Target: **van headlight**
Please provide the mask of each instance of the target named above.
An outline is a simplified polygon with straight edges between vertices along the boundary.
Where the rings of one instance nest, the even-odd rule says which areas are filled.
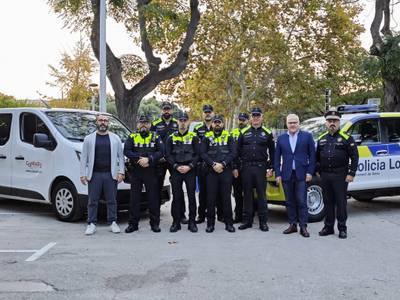
[[[76,155],[79,161],[81,160],[81,152],[76,150],[75,151]]]

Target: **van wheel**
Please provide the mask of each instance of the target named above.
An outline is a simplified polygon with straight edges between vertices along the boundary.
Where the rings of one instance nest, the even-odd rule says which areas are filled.
[[[52,205],[58,219],[62,221],[69,222],[77,221],[82,218],[83,214],[83,209],[80,205],[76,189],[72,183],[67,181],[63,181],[56,185],[52,192]]]
[[[308,218],[310,223],[311,222],[318,222],[322,220],[325,216],[326,212],[323,200],[323,196],[321,184],[320,180],[312,178],[314,179],[308,184],[307,191]]]

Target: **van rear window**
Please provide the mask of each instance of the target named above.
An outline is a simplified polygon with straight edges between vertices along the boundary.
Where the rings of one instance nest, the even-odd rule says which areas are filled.
[[[11,124],[12,118],[12,114],[0,114],[0,146],[1,146],[5,145],[8,141],[10,136]]]

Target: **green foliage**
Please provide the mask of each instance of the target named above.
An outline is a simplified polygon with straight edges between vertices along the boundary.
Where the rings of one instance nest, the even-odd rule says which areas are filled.
[[[394,36],[385,38],[383,48],[382,50],[383,54],[381,57],[382,77],[391,80],[400,80],[400,35],[396,35]]]
[[[61,59],[59,69],[49,64],[50,71],[50,75],[54,78],[54,82],[49,82],[46,84],[59,88],[63,96],[63,101],[57,103],[65,107],[80,108],[86,108],[89,100],[93,92],[90,89],[89,85],[91,81],[91,77],[95,69],[94,61],[91,57],[91,49],[82,38],[77,43],[72,54],[64,52]]]
[[[7,95],[0,92],[0,108],[6,108],[25,107],[30,107],[37,106],[37,104],[33,104],[25,100],[18,100],[13,96]]]

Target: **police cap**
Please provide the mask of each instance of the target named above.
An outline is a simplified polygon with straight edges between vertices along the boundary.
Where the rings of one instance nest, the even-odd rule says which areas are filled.
[[[214,117],[213,115],[212,122],[216,122],[218,121],[222,123],[223,123],[223,116],[219,114],[216,114]]]
[[[139,116],[138,121],[139,122],[143,122],[143,123],[147,122],[151,122],[151,117],[145,114],[143,114]]]
[[[213,110],[213,106],[209,104],[205,104],[204,106],[203,104],[203,112],[212,112]]]
[[[172,109],[172,104],[170,102],[166,101],[165,101],[163,102],[162,103],[162,109]]]
[[[249,115],[247,113],[241,112],[243,113],[239,113],[238,118],[238,119],[242,121],[247,120],[249,119]]]
[[[251,110],[251,115],[256,116],[256,115],[260,115],[262,114],[262,110],[258,107],[253,107]]]
[[[340,120],[341,117],[339,112],[334,108],[332,108],[328,110],[325,114],[325,116],[324,114],[326,120]]]
[[[189,117],[187,113],[185,112],[180,112],[178,115],[178,120],[181,121],[185,121],[189,119]]]

